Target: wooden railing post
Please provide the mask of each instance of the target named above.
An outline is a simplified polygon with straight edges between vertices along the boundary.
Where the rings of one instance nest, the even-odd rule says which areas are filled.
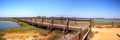
[[[112,27],[114,27],[113,21],[113,19],[111,23]]]
[[[82,28],[80,28],[80,30],[81,34],[80,32],[79,37],[78,39],[81,40],[82,38],[81,37],[82,35]]]
[[[41,24],[43,24],[43,22],[44,18],[42,16],[41,18]]]
[[[53,27],[54,20],[55,19],[51,18],[51,26]]]
[[[52,29],[53,25],[53,18],[51,17],[49,22],[50,22],[47,29]]]
[[[53,20],[54,20],[52,16],[51,21],[50,25],[51,23],[50,29],[52,29],[53,25]]]
[[[90,26],[89,24],[90,32],[88,34],[90,35],[86,36],[89,37],[90,36],[92,32],[90,31],[92,31],[91,28],[94,27],[94,19],[92,17],[90,20]],[[89,38],[87,38],[87,39],[88,39]]]
[[[37,25],[39,28],[39,16],[37,19],[38,23],[37,21],[38,25]]]
[[[64,29],[63,29],[62,33],[65,34],[66,29],[68,29],[69,25],[69,19],[67,19],[65,25]]]
[[[60,17],[61,24],[65,24],[64,23],[62,19],[64,17]]]
[[[33,26],[33,18],[31,18],[31,23]]]
[[[78,27],[77,22],[75,19],[74,23],[75,21],[75,26]]]
[[[69,19],[66,19],[65,27],[63,29],[62,33],[63,35],[62,40],[67,40],[65,36],[66,30],[68,29],[69,23]]]
[[[35,22],[36,24],[37,22],[37,17],[34,18]]]
[[[90,18],[90,26],[93,27],[94,27],[94,19],[92,18]]]
[[[67,25],[66,23],[67,27],[66,25],[67,29],[69,26],[69,19],[67,19]]]
[[[90,20],[90,26],[89,24],[90,30],[91,33],[91,27],[93,27],[94,26],[92,17]]]

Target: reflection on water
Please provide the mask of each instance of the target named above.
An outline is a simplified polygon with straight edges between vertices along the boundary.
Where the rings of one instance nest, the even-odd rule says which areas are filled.
[[[10,21],[0,21],[0,31],[6,28],[18,27],[20,25],[18,23]]]

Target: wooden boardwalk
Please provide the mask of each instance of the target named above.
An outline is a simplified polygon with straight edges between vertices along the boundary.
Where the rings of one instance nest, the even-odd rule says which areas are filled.
[[[55,18],[38,18],[32,17],[34,18],[16,18],[16,19],[21,21],[24,22],[28,23],[32,25],[38,25],[39,28],[40,26],[43,27],[43,26],[49,28],[59,29],[63,29],[63,34],[65,31],[66,30],[77,30],[78,32],[70,39],[63,37],[62,36],[61,40],[83,40],[87,37],[91,30],[91,26],[94,25],[92,23],[92,19],[83,20],[75,19],[68,19],[70,18],[65,19],[61,19],[57,18],[59,19]],[[87,23],[86,22],[83,22],[87,24],[83,24],[85,25],[83,26],[74,26],[72,25],[71,27],[70,22],[71,21],[87,21]],[[59,24],[55,23],[55,20],[62,20],[60,21],[65,23],[62,24]],[[83,31],[86,30],[87,29],[86,33],[83,35],[82,34]],[[48,22],[44,20],[47,19],[48,19]],[[77,22],[74,23],[78,25],[80,24],[77,24]],[[64,20],[65,21],[63,21],[63,20]],[[73,22],[71,22],[71,23],[72,23]]]
[[[37,25],[49,27],[49,26],[53,27],[54,28],[58,28],[62,29],[66,26],[65,25],[57,24],[52,24],[50,25],[50,23],[44,22],[43,21],[43,25],[41,22],[36,21],[32,21],[28,19],[18,19],[24,22],[29,23],[33,25]],[[83,27],[70,26],[69,25],[68,30],[81,30],[79,29]],[[88,24],[84,26],[89,26],[89,24]]]

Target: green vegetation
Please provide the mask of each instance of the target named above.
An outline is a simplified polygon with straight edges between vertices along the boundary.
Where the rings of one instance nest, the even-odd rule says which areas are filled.
[[[63,31],[55,30],[52,32],[54,33],[51,39],[52,40],[57,40],[57,38],[59,38],[63,35],[61,34],[62,32]]]

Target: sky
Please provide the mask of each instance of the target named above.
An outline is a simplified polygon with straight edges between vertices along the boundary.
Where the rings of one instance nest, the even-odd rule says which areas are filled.
[[[118,0],[0,0],[0,17],[27,17],[42,16],[59,16],[76,17],[91,18],[120,18],[120,1]]]

